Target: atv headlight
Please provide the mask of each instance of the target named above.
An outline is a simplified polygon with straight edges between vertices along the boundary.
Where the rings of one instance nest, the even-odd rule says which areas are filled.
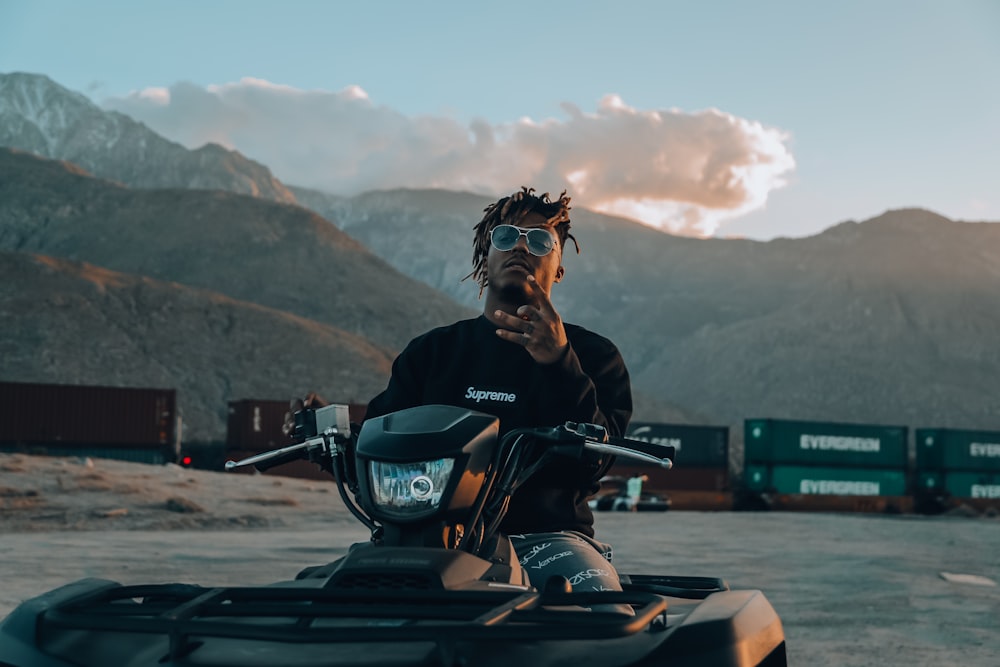
[[[401,516],[416,517],[432,512],[438,508],[455,464],[454,458],[409,463],[395,463],[376,461],[369,461],[369,468],[373,502],[379,508]]]

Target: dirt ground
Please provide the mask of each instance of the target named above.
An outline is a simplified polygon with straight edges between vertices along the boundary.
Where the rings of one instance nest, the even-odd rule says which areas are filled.
[[[995,667],[1000,657],[1000,520],[992,518],[785,513],[674,512],[597,514],[598,537],[616,546],[615,564],[624,572],[723,577],[734,588],[760,588],[778,611],[785,627],[790,664],[822,667],[847,665],[937,667],[952,665]],[[332,484],[264,475],[229,474],[102,460],[56,459],[0,454],[0,618],[23,600],[81,577],[104,577],[128,584],[179,581],[208,585],[263,584],[293,577],[304,566],[331,561],[368,534],[345,510]]]

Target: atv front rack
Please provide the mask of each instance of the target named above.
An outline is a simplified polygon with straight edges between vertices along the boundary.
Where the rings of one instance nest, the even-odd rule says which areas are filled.
[[[83,579],[22,603],[0,625],[0,665],[43,667],[269,667],[291,665],[298,667],[507,667],[519,664],[572,664],[582,667],[772,667],[785,666],[784,634],[780,619],[760,590],[732,590],[719,578],[622,575],[622,592],[567,593],[560,591],[535,592],[519,587],[496,585],[484,590],[352,590],[325,588],[320,578],[315,586],[296,581],[257,587],[210,588],[185,584],[126,586],[104,579]]]
[[[63,599],[50,599],[38,616],[36,631],[39,643],[60,653],[74,643],[68,639],[88,632],[153,636],[170,641],[165,660],[174,660],[197,649],[208,637],[296,644],[327,644],[369,642],[452,642],[456,637],[473,641],[602,639],[627,636],[645,630],[666,612],[667,604],[663,597],[649,592],[538,593],[519,590],[477,591],[354,591],[279,586],[212,588],[182,584],[122,586],[110,581],[90,579],[76,583],[77,593],[60,588],[37,601],[65,592]],[[611,611],[588,611],[579,608],[595,605],[629,605],[635,615]]]

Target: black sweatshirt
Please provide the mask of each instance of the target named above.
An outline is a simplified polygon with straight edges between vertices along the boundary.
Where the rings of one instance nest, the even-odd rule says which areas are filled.
[[[560,425],[567,421],[603,424],[613,436],[623,436],[633,409],[628,372],[616,346],[606,338],[573,324],[563,324],[571,347],[561,361],[547,366],[536,363],[522,346],[500,339],[495,332],[497,327],[484,316],[432,330],[412,340],[394,362],[388,387],[369,403],[366,419],[418,405],[441,404],[465,407],[499,417],[501,434],[516,428]],[[608,456],[599,461],[576,462],[566,459],[553,461],[516,491],[501,529],[508,534],[576,530],[593,537],[593,516],[586,499],[599,489],[598,481],[613,461]]]

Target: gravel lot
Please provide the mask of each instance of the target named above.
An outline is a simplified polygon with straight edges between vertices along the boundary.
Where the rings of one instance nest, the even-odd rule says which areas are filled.
[[[616,545],[616,565],[623,572],[723,577],[734,588],[761,588],[783,619],[791,664],[816,666],[869,665],[994,667],[1000,663],[1000,530],[1000,519],[986,518],[787,513],[671,512],[661,513],[609,513],[597,515],[598,537]],[[303,566],[327,562],[342,554],[350,543],[368,538],[325,483],[260,476],[233,475],[105,461],[90,463],[0,455],[0,617],[27,598],[81,577],[104,577],[127,583],[178,581],[210,585],[262,584],[293,577]],[[950,580],[952,575],[974,575],[969,582]]]

